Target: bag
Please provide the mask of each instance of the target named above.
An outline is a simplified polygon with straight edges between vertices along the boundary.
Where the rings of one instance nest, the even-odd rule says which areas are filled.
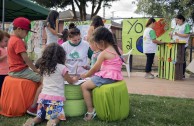
[[[193,73],[194,73],[194,58],[189,65],[188,65],[186,69]]]

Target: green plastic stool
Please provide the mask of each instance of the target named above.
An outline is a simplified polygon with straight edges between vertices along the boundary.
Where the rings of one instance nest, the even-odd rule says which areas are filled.
[[[129,113],[129,97],[128,92],[125,81],[120,81],[115,83],[103,85],[94,89],[92,92],[93,96],[93,102],[98,118],[102,119],[100,120],[111,121],[115,121],[124,119],[128,117]]]
[[[64,106],[64,110],[66,117],[72,117],[81,116],[85,114],[86,112],[86,106],[84,100],[83,99],[81,100],[66,100]]]
[[[74,85],[68,84],[66,85],[65,86],[65,96],[67,100],[79,100],[83,99],[83,96],[82,91],[80,86],[82,85]]]

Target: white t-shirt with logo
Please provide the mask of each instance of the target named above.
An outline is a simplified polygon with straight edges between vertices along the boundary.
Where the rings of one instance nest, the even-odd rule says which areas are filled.
[[[84,69],[83,66],[87,66],[88,64],[88,54],[89,46],[88,42],[82,40],[79,45],[75,46],[76,45],[73,45],[68,41],[62,44],[63,49],[66,51],[66,61],[65,63],[69,70],[69,73],[72,74],[82,74],[87,72],[88,71]]]
[[[175,35],[175,31],[176,32],[180,34],[189,34],[191,29],[188,23],[185,22],[184,24],[180,25],[176,25],[176,26],[173,31],[173,40],[176,41],[176,39],[179,39],[179,41],[185,41],[186,43],[185,47],[189,46],[188,45],[189,37],[191,36],[185,37],[187,38],[183,37],[182,37]]]
[[[157,50],[157,44],[153,43],[152,40],[156,39],[156,34],[154,30],[152,28],[148,27],[144,30],[143,39],[143,52],[146,53],[155,53]]]

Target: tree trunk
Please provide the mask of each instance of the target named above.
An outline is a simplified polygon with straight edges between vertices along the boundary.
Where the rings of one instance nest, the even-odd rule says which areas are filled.
[[[100,9],[101,9],[102,1],[104,0],[99,0],[99,3],[97,8],[94,13],[94,15],[97,15]]]
[[[92,6],[91,17],[90,16],[91,20],[94,15],[94,10],[96,6],[95,5],[95,0],[92,0]]]
[[[87,15],[86,10],[86,6],[84,6],[83,11],[83,21],[86,21],[86,17]],[[86,5],[86,4],[85,3],[85,5]]]
[[[72,6],[72,10],[74,15],[73,18],[75,21],[77,18],[77,17],[74,4],[74,0],[72,0],[72,4],[71,2]]]
[[[84,0],[80,0],[80,9],[81,7],[80,13],[80,17],[82,21],[86,20],[86,11],[85,13],[86,9],[86,1]]]
[[[83,20],[83,9],[84,8],[80,7],[80,20]]]
[[[82,18],[82,10],[81,3],[80,1],[80,5],[77,0],[75,0],[75,2],[80,12],[80,16],[79,17],[81,21]]]

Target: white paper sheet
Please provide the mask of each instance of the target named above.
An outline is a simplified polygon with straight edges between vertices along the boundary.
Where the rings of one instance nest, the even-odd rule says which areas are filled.
[[[91,78],[86,78],[82,80],[77,80],[79,81],[73,84],[74,85],[79,85],[85,82],[85,81],[90,79]],[[66,84],[70,84],[66,81],[64,81],[65,86]]]

